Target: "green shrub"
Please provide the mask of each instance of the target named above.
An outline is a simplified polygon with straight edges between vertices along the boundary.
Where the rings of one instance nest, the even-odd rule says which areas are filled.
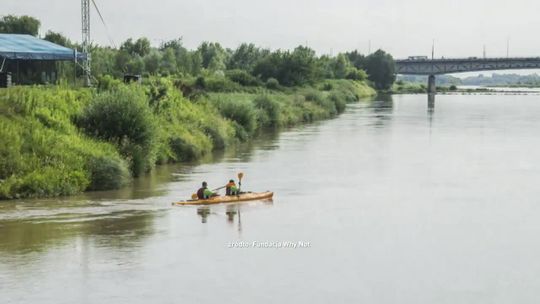
[[[249,135],[245,128],[241,125],[236,122],[233,121],[233,125],[232,123],[234,129],[236,138],[237,138],[241,141],[246,141],[249,139]]]
[[[145,79],[146,94],[148,98],[148,103],[152,109],[155,113],[159,113],[168,110],[171,106],[169,101],[170,97],[176,89],[173,85],[172,81],[166,78],[153,77]]]
[[[237,83],[243,86],[258,86],[260,85],[260,81],[255,77],[246,71],[244,70],[234,69],[236,70],[229,70],[226,72],[226,76],[232,81]]]
[[[359,81],[363,81],[367,79],[368,77],[367,73],[365,71],[354,68],[350,68],[352,69],[348,70],[347,74],[345,78],[347,79]]]
[[[337,111],[336,106],[333,100],[326,99],[321,92],[311,89],[304,91],[303,95],[304,95],[306,101],[310,102],[322,108],[327,111],[330,116],[336,115]],[[314,119],[309,120],[310,121]]]
[[[302,94],[305,98],[306,101],[310,101],[313,102],[317,104],[321,104],[323,101],[323,95],[319,91],[312,89],[307,89],[309,90],[305,90]]]
[[[21,170],[24,161],[20,150],[23,140],[16,125],[0,116],[0,137],[2,141],[2,147],[0,147],[0,180],[5,179],[17,173]]]
[[[42,166],[22,176],[17,176],[13,175],[6,180],[0,183],[0,198],[5,199],[28,197],[40,197],[66,195],[71,195],[82,192],[87,188],[89,181],[87,174],[81,170],[75,170],[63,167]]]
[[[224,76],[218,75],[213,75],[211,76],[207,76],[205,77],[199,76],[195,82],[195,86],[199,89],[203,89],[208,92],[232,92],[242,90],[239,84],[232,81],[228,78]]]
[[[338,113],[340,113],[344,112],[346,106],[347,100],[347,96],[346,98],[345,93],[338,91],[333,91],[335,92],[331,92],[328,96],[328,99],[333,102]]]
[[[195,136],[187,132],[183,132],[173,136],[169,140],[169,144],[174,155],[176,161],[191,161],[200,158],[204,155],[209,151],[207,139],[203,139],[199,136]]]
[[[127,184],[130,179],[130,173],[126,164],[122,159],[102,156],[92,157],[88,162],[87,167],[90,174],[90,185],[88,186],[88,190],[107,190],[118,189]]]
[[[144,92],[132,86],[130,87],[122,86],[116,89],[98,94],[94,100],[84,111],[78,120],[78,125],[89,135],[114,143],[118,148],[120,152],[129,162],[131,171],[134,176],[138,176],[142,173],[150,170],[154,165],[156,154],[154,142],[157,136],[157,132],[151,109],[148,104]]]
[[[257,126],[256,121],[256,113],[253,105],[251,101],[245,100],[235,100],[227,98],[218,100],[216,104],[221,115],[239,124],[248,134],[252,134],[256,129]]]
[[[210,124],[211,125],[204,126],[203,129],[204,133],[212,140],[213,148],[214,149],[223,149],[226,147],[227,141],[227,134],[225,134],[220,130],[219,126],[214,125]]]
[[[195,87],[198,89],[206,89],[206,78],[205,80],[204,76],[200,76],[196,78],[195,83]]]
[[[118,87],[122,85],[122,81],[115,78],[109,75],[105,75],[100,77],[99,76],[97,86],[98,90],[103,91],[110,90]]]
[[[274,78],[268,78],[266,82],[266,88],[273,90],[276,90],[280,88],[280,84],[278,80]]]
[[[280,123],[280,119],[281,113],[280,105],[277,101],[266,95],[262,95],[255,98],[253,102],[256,108],[260,110],[260,114],[258,116],[258,122],[260,126],[265,127],[278,127]]]
[[[333,87],[332,83],[328,82],[325,82],[322,87],[322,90],[325,91],[329,91],[333,90],[334,86]]]

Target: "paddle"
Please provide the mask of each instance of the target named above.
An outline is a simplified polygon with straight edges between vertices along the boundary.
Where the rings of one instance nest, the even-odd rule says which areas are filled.
[[[212,190],[212,192],[219,190],[220,190],[227,187],[228,186],[223,186]]]
[[[241,181],[244,175],[245,174],[241,172],[239,173],[238,174],[239,184],[238,193],[242,192],[241,191]]]

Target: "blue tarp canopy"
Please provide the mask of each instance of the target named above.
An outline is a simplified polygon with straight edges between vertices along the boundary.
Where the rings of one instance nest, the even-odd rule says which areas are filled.
[[[85,59],[85,55],[81,53],[77,53],[75,50],[61,46],[45,40],[40,39],[30,35],[12,34],[0,34],[0,56],[12,60],[75,60],[75,56],[80,60]]]

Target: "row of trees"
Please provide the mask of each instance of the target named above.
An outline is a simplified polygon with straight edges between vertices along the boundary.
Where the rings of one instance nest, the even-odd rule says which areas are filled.
[[[371,80],[378,89],[389,89],[395,79],[393,58],[381,49],[366,57],[356,51],[330,56],[325,55],[317,56],[314,50],[304,46],[300,46],[291,51],[287,50],[272,51],[268,49],[260,48],[252,44],[243,44],[235,49],[224,48],[219,43],[203,42],[195,51],[185,48],[181,38],[162,43],[159,47],[153,47],[147,38],[140,38],[136,40],[128,39],[118,48],[104,47],[96,45],[91,47],[93,72],[95,76],[110,75],[120,78],[124,73],[135,74],[197,76],[208,74],[224,74],[228,71],[241,71],[263,82],[271,81],[286,86],[300,86],[316,82],[322,79],[338,79]],[[25,16],[19,17],[7,16],[0,20],[0,32],[15,33],[24,33],[37,35],[40,22],[32,17]],[[43,39],[62,45],[74,48],[79,47],[61,34],[49,31]]]

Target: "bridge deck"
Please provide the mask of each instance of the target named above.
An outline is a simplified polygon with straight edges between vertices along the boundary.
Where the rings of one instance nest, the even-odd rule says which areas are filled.
[[[478,71],[517,69],[540,69],[540,57],[512,58],[483,58],[469,57],[471,58],[428,59],[408,59],[396,60],[396,73],[407,75],[436,75],[454,73]]]

